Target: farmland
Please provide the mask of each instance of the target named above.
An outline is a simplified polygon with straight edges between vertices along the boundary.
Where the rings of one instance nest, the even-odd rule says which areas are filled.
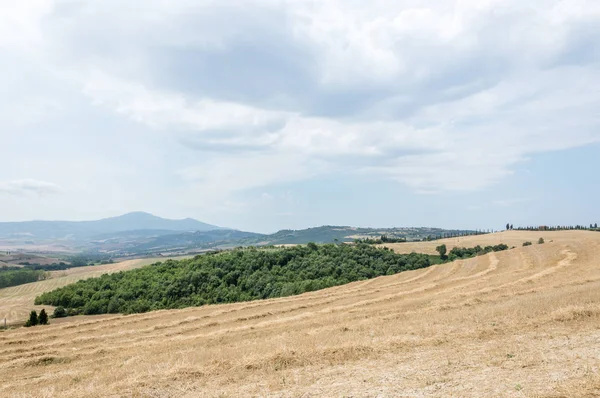
[[[129,260],[112,264],[74,268],[63,271],[54,271],[50,272],[50,279],[2,289],[0,289],[0,321],[6,318],[8,324],[17,324],[25,321],[30,310],[40,310],[44,308],[51,313],[54,307],[49,306],[37,306],[33,305],[36,296],[48,291],[76,282],[80,280],[116,272],[138,268],[159,261],[163,261],[163,258],[151,258],[147,259],[141,259]]]
[[[501,243],[507,244],[510,247],[521,247],[524,242],[528,241],[537,242],[539,238],[544,238],[546,242],[557,240],[564,243],[574,243],[578,242],[581,236],[595,237],[593,232],[577,231],[551,231],[527,232],[514,230],[490,234],[457,237],[431,241],[419,242],[394,243],[379,245],[393,249],[396,253],[409,253],[414,252],[430,254],[436,254],[436,247],[445,244],[449,250],[455,247],[467,247],[495,245]]]
[[[156,396],[165,397],[228,396],[472,396],[591,397],[600,394],[600,233],[580,231],[548,233],[516,231],[472,238],[478,241],[460,241],[460,246],[506,243],[515,249],[327,289],[287,298],[127,315],[65,318],[46,327],[10,330],[0,335],[0,396]],[[523,241],[535,241],[542,236],[547,243],[523,247]],[[399,251],[414,250],[405,246],[393,247]],[[420,247],[441,242],[419,242]]]

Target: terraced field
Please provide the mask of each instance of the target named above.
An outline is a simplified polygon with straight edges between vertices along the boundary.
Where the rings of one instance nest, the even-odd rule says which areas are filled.
[[[591,397],[600,395],[600,233],[573,231],[548,234],[517,232],[484,236],[491,242],[518,246],[511,250],[287,298],[126,316],[76,317],[45,327],[10,330],[0,334],[0,396],[124,396],[141,397],[283,396],[304,397],[315,396],[466,397]],[[523,240],[536,241],[542,234],[547,244],[521,247]]]
[[[0,324],[6,318],[9,325],[14,324],[23,323],[27,318],[30,311],[34,309],[38,311],[44,308],[51,313],[54,307],[46,306],[34,306],[33,304],[35,297],[43,293],[75,282],[82,279],[99,276],[103,274],[110,273],[137,268],[159,261],[164,261],[166,258],[150,258],[148,259],[141,259],[129,260],[113,264],[74,268],[64,271],[54,271],[50,272],[51,278],[46,280],[12,287],[8,288],[0,289]]]

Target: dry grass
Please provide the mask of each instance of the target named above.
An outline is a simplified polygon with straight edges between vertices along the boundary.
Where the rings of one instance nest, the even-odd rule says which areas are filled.
[[[42,328],[20,329],[0,333],[0,396],[131,396],[135,397],[262,396],[308,397],[313,396],[380,396],[421,397],[430,396],[591,397],[600,395],[600,233],[564,232],[542,234],[548,243],[513,250],[401,274],[369,280],[289,298],[134,315],[75,318]],[[491,243],[537,240],[539,233],[514,232],[484,237]]]
[[[428,242],[413,242],[386,244],[380,246],[388,247],[399,253],[409,253],[413,252],[432,254],[437,254],[435,248],[445,243],[449,251],[454,247],[474,247],[478,245],[484,246],[504,243],[511,247],[521,247],[526,240],[537,244],[538,239],[543,237],[546,242],[557,239],[562,242],[571,241],[576,241],[579,236],[578,231],[564,231],[542,231],[538,232],[516,231],[507,231],[499,233],[451,238]],[[582,230],[583,234],[589,233]]]

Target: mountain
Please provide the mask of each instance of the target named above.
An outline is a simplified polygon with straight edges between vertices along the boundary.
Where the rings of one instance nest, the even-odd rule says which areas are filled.
[[[263,234],[227,229],[208,224],[189,218],[178,220],[165,219],[144,212],[135,212],[119,216],[93,221],[37,221],[0,223],[0,243],[6,247],[18,248],[22,250],[34,250],[42,246],[47,250],[98,253],[113,256],[138,256],[168,253],[182,253],[240,246],[257,246],[291,244],[348,242],[365,238],[376,239],[382,236],[410,241],[436,238],[446,236],[457,236],[474,233],[476,231],[454,230],[422,227],[418,228],[360,228],[345,226],[324,226],[299,230],[282,230],[273,234]]]
[[[195,220],[196,219],[189,218],[178,220],[165,219],[148,213],[140,212],[133,212],[117,217],[108,218],[91,222],[95,227],[101,229],[104,233],[138,230],[155,230],[178,231],[207,231],[221,229],[222,228]]]
[[[171,234],[176,232],[206,231],[223,229],[222,228],[189,218],[178,220],[166,219],[142,212],[135,212],[119,216],[93,221],[44,221],[10,222],[0,223],[0,238],[6,239],[39,240],[59,239],[64,240],[86,240],[101,235],[120,233],[132,231],[152,230],[155,235]]]
[[[177,234],[146,236],[129,234],[120,238],[109,241],[96,242],[96,248],[100,251],[116,253],[124,255],[150,255],[158,253],[181,252],[240,246],[254,246],[315,243],[351,242],[358,238],[362,239],[366,238],[377,239],[384,235],[390,238],[403,239],[408,241],[434,239],[446,236],[456,236],[473,234],[477,231],[467,230],[449,230],[437,228],[420,227],[416,228],[359,228],[344,226],[323,226],[299,230],[282,230],[270,235],[232,230],[223,230],[176,233]]]

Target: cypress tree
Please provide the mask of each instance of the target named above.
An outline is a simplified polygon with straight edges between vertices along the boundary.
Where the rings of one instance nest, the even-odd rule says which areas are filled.
[[[36,326],[38,323],[38,318],[37,313],[34,309],[32,312],[31,310],[30,316],[28,320],[25,325],[27,327]]]
[[[39,315],[38,319],[38,323],[41,325],[47,325],[48,323],[48,316],[45,310],[46,309],[42,309]]]

